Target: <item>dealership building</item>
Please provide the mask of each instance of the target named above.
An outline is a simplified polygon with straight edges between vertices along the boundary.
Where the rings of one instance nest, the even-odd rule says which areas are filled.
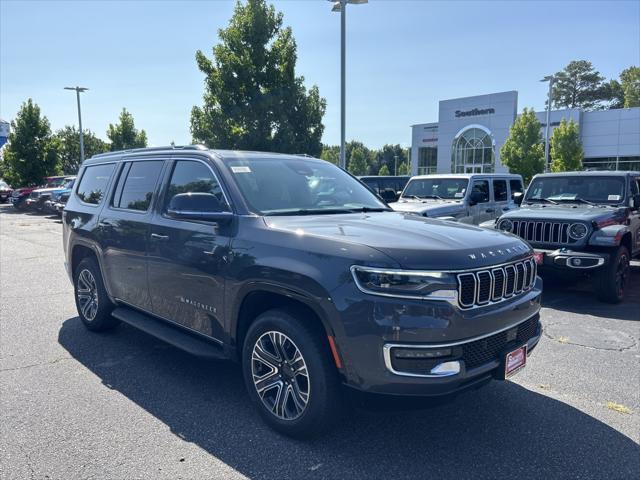
[[[500,150],[508,137],[510,129],[518,115],[517,91],[499,93],[439,101],[438,122],[413,125],[411,156],[412,175],[438,173],[474,173],[509,172],[500,160]],[[578,109],[551,110],[549,136],[562,119],[573,120],[578,124],[584,152],[583,165],[585,169],[628,170],[640,170],[640,108],[610,109],[612,110],[585,111]],[[546,111],[535,113],[542,126],[543,138],[546,124]]]

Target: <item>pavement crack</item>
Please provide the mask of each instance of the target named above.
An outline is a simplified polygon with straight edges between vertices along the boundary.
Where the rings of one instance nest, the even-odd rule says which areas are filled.
[[[58,363],[66,360],[73,359],[69,356],[67,357],[60,357],[50,360],[42,362],[10,368],[0,369],[0,372],[12,371],[16,371],[44,365],[50,365]]]

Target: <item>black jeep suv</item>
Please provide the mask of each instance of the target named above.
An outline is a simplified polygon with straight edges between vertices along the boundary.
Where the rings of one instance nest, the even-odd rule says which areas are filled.
[[[241,363],[248,392],[264,419],[277,430],[296,437],[315,434],[336,419],[350,388],[366,393],[406,396],[442,396],[480,385],[493,378],[503,379],[523,367],[542,334],[539,319],[541,287],[531,249],[523,240],[500,232],[394,212],[358,180],[328,162],[307,157],[249,152],[216,151],[193,147],[137,150],[98,155],[84,162],[63,214],[65,255],[80,318],[89,330],[106,330],[123,321],[187,351],[207,357],[236,359]]]
[[[613,172],[592,171],[535,175],[528,188],[521,208],[500,217],[494,225],[502,231],[511,232],[528,241],[535,250],[542,272],[577,275],[589,274],[594,281],[595,292],[601,300],[612,303],[622,302],[629,281],[631,257],[640,256],[640,172]]]

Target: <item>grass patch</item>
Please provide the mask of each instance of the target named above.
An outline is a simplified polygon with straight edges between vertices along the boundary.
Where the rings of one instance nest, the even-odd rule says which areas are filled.
[[[609,401],[606,405],[608,409],[613,410],[619,413],[624,414],[632,414],[632,410],[625,406],[624,405]]]

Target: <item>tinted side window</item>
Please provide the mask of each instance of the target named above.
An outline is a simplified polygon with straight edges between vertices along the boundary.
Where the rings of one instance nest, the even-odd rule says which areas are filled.
[[[90,166],[86,168],[84,172],[76,193],[80,200],[86,203],[97,205],[100,203],[106,192],[106,188],[109,180],[114,171],[115,167],[114,163],[109,164]]]
[[[511,193],[512,197],[514,193],[522,193],[523,191],[523,186],[521,181],[516,179],[512,179],[514,180],[510,180],[510,185]]]
[[[163,165],[163,161],[137,161],[126,165],[121,174],[113,201],[113,207],[142,211],[146,211],[149,207],[155,188],[160,173]]]
[[[376,193],[379,193],[380,189],[378,181],[373,179],[363,179],[362,182],[369,188]]]
[[[631,195],[635,195],[640,193],[640,177],[636,178],[631,178],[631,186],[630,184],[631,190]]]
[[[163,212],[174,204],[178,203],[173,199],[176,195],[188,193],[192,194],[196,193],[201,195],[193,196],[190,209],[198,211],[228,211],[229,209],[219,183],[208,167],[202,163],[195,161],[178,161],[175,165],[172,174],[164,204]]]
[[[484,203],[489,201],[489,184],[488,180],[476,180],[473,185],[472,192],[479,192],[483,194],[482,199],[478,203]]]
[[[493,180],[494,198],[496,202],[507,201],[507,185],[506,180]]]

